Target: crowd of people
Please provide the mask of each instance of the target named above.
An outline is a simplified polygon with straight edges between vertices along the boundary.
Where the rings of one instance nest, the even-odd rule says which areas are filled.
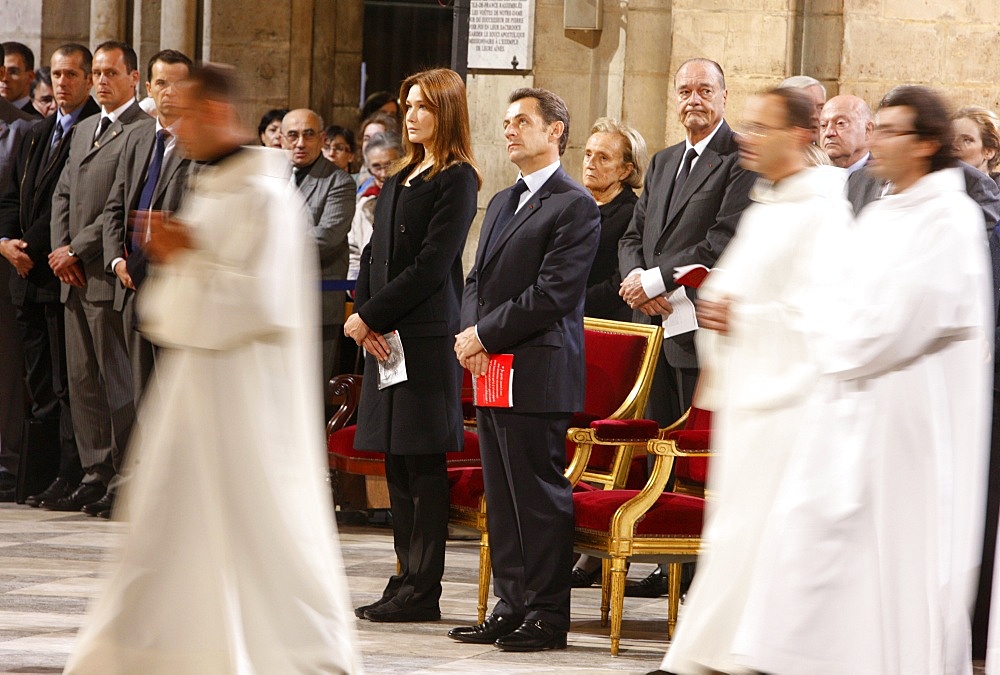
[[[41,70],[25,45],[4,42],[0,75],[0,253],[6,271],[0,289],[0,500],[129,521],[129,534],[108,591],[93,607],[68,671],[270,670],[276,672],[355,672],[360,668],[320,453],[322,385],[340,369],[347,337],[364,352],[365,366],[355,447],[384,452],[398,568],[379,597],[353,611],[357,618],[377,622],[438,621],[448,516],[446,453],[463,449],[462,370],[482,377],[495,355],[512,355],[515,372],[510,405],[476,407],[497,605],[482,623],[449,630],[452,640],[526,652],[566,648],[572,588],[594,583],[600,562],[573,558],[572,487],[565,478],[565,430],[584,403],[583,316],[663,324],[666,334],[651,388],[648,416],[667,427],[693,404],[714,411],[711,494],[698,566],[686,566],[686,605],[662,666],[665,672],[965,673],[985,652],[999,491],[990,480],[990,385],[1000,247],[1000,121],[983,106],[950,107],[940,94],[919,85],[894,87],[873,109],[857,95],[828,96],[821,82],[799,75],[749,99],[741,122],[729,125],[724,69],[704,57],[682,63],[671,84],[685,139],[650,156],[639,132],[617,120],[602,117],[591,124],[577,183],[561,162],[569,140],[570,112],[558,94],[538,87],[515,90],[497,121],[518,180],[488,200],[472,269],[461,265],[481,186],[463,80],[443,67],[412,74],[395,93],[369,96],[355,129],[326,123],[313,109],[268,110],[250,143],[238,120],[235,73],[164,49],[141,69],[131,46],[110,40],[94,49],[66,43]],[[674,269],[698,263],[713,270],[699,291],[676,285]],[[664,595],[666,571],[658,568],[625,595]],[[345,317],[346,281],[355,281],[353,313]],[[136,613],[135,605],[162,607],[155,621]],[[270,569],[297,570],[272,584]],[[144,75],[147,105],[135,100]]]

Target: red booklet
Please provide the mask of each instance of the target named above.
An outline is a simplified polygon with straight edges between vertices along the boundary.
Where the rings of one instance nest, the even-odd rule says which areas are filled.
[[[513,406],[513,354],[495,354],[490,356],[486,375],[474,377],[474,400],[476,406],[489,407],[509,408]]]
[[[700,287],[704,280],[709,275],[710,271],[706,266],[698,264],[693,265],[683,266],[674,268],[674,274],[673,279],[678,285],[696,288]]]

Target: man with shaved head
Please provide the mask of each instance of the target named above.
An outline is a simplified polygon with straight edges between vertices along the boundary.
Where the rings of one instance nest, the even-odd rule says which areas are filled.
[[[348,235],[354,215],[356,186],[350,176],[321,155],[325,137],[323,119],[310,109],[296,109],[287,113],[282,122],[282,146],[290,155],[294,180],[306,201],[312,219],[310,233],[318,248],[322,281],[346,280],[349,254]],[[322,362],[324,383],[333,376],[344,319],[344,291],[328,289],[322,292]]]

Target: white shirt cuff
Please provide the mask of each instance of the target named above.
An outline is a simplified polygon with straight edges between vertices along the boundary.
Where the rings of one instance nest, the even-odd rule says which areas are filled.
[[[661,272],[658,266],[650,269],[640,272],[640,281],[643,289],[648,298],[652,298],[665,295],[666,287]]]
[[[125,257],[117,257],[110,263],[110,269],[111,273],[116,274],[116,268],[119,261],[125,261]]]

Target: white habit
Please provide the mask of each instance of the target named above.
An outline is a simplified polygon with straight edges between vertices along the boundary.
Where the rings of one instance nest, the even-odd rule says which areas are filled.
[[[362,669],[325,471],[321,398],[317,383],[317,255],[306,236],[308,217],[300,194],[289,185],[287,159],[281,151],[248,148],[200,171],[177,217],[191,228],[196,248],[155,269],[138,297],[145,334],[163,348],[155,380],[141,406],[139,434],[133,439],[132,476],[119,504],[128,532],[108,586],[91,607],[66,672],[111,675],[198,673],[359,673]]]
[[[970,619],[980,560],[988,454],[992,339],[991,274],[981,212],[965,193],[961,171],[950,169],[929,174],[906,190],[869,204],[859,215],[853,240],[827,250],[830,268],[841,268],[814,306],[816,358],[823,375],[809,402],[803,437],[796,443],[763,539],[748,604],[735,645],[741,663],[769,674],[948,675],[972,673]]]
[[[801,419],[801,406],[818,375],[809,352],[803,321],[809,306],[817,252],[827,231],[842,232],[849,227],[852,212],[844,196],[846,172],[832,167],[816,167],[803,170],[773,185],[761,178],[751,192],[752,205],[744,212],[735,236],[698,293],[711,300],[731,297],[728,335],[702,329],[697,336],[701,373],[695,404],[713,411],[712,447],[718,454],[712,457],[707,487],[711,493],[698,568],[662,668],[675,673],[746,672],[732,657],[732,642],[742,618],[759,541],[784,474]]]

